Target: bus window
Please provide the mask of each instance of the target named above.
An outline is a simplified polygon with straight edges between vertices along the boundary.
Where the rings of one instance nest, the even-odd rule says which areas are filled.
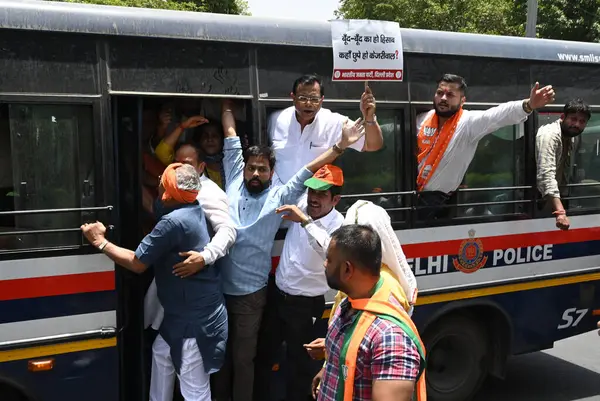
[[[595,209],[600,208],[600,114],[596,113],[592,113],[592,117],[588,122],[587,126],[582,134],[574,140],[574,153],[572,157],[572,168],[569,182],[571,185],[568,192],[568,206],[565,206],[571,211],[594,208]]]
[[[393,221],[405,221],[401,208],[408,203],[397,193],[401,190],[399,181],[401,161],[397,155],[397,138],[402,138],[403,124],[403,114],[401,110],[383,109],[377,109],[377,120],[382,130],[384,145],[380,150],[373,152],[358,152],[352,149],[347,150],[334,164],[338,165],[344,172],[344,185],[342,191],[343,198],[336,208],[343,213],[347,211],[349,207],[359,199],[369,200],[387,209]],[[335,107],[325,104],[324,107],[354,120],[361,116],[358,106],[354,107]],[[267,116],[280,109],[277,108],[267,108]]]
[[[342,193],[344,197],[338,206],[339,212],[344,212],[359,199],[368,200],[388,210],[393,221],[403,221],[407,219],[400,209],[409,203],[400,195],[389,194],[401,192],[400,182],[401,164],[397,150],[397,139],[402,138],[403,126],[403,111],[387,109],[377,109],[377,119],[382,131],[384,145],[380,150],[373,152],[359,152],[352,150],[345,152],[336,162],[344,172],[344,185]],[[347,116],[353,120],[361,116],[359,109],[335,108],[334,111]]]
[[[92,106],[12,104],[2,104],[0,108],[0,131],[2,172],[0,176],[0,187],[1,211],[6,213],[0,215],[0,252],[22,249],[81,246],[79,227],[82,222],[82,212],[29,214],[10,214],[16,211],[77,208],[94,206],[94,150],[92,128]]]
[[[524,189],[510,189],[510,187],[519,187],[525,185],[525,147],[524,124],[504,127],[486,136],[479,143],[475,155],[466,173],[458,193],[458,204],[463,206],[458,206],[457,217],[466,217],[525,213],[525,204],[517,201],[524,200],[525,194]],[[504,189],[493,190],[500,187]]]

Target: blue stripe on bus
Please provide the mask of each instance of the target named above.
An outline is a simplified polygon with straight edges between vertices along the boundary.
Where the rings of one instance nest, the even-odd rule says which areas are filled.
[[[527,247],[520,249],[508,249],[502,250],[502,254],[494,266],[494,250],[485,250],[481,258],[487,257],[487,261],[481,269],[485,269],[516,265],[525,265],[530,263],[545,262],[556,260],[562,260],[580,257],[600,255],[600,240],[560,244],[552,244],[546,245],[551,251],[549,258],[538,260],[533,260],[532,255],[534,247],[529,247],[531,252],[528,259]],[[417,269],[415,260],[410,265],[417,276],[451,273],[461,271],[454,266],[454,263],[460,263],[459,255],[447,255],[447,269],[443,272],[442,265],[442,257],[436,256],[425,258],[419,258]],[[544,254],[544,245],[539,245],[542,249],[537,249],[536,256]],[[517,261],[519,256],[526,261]],[[430,269],[429,265],[430,260],[432,265]]]
[[[116,310],[117,306],[117,296],[116,291],[102,291],[100,292],[92,292],[46,297],[22,299],[6,301],[0,301],[0,324],[24,321],[67,316]]]

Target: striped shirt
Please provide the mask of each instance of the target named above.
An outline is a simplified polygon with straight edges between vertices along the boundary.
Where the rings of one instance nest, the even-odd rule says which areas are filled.
[[[477,110],[464,110],[455,132],[442,157],[437,168],[425,186],[424,191],[440,191],[446,193],[454,192],[460,185],[475,154],[479,141],[485,136],[503,127],[521,123],[526,120],[528,115],[524,110],[522,101],[511,101],[483,111]],[[432,110],[421,114],[417,117],[417,134],[422,124],[436,111]]]
[[[282,221],[281,216],[276,213],[275,209],[285,204],[295,204],[305,191],[304,181],[312,177],[312,173],[304,167],[284,186],[271,186],[259,194],[251,194],[246,188],[244,181],[244,164],[241,145],[239,137],[230,137],[224,139],[224,169],[226,177],[226,191],[229,201],[229,210],[234,222],[238,238],[227,254],[220,262],[222,277],[223,292],[228,295],[246,295],[257,291],[266,286],[271,266],[271,251],[276,234]]]
[[[393,380],[416,381],[420,366],[420,356],[415,345],[405,332],[397,325],[384,319],[376,318],[367,331],[360,345],[357,357],[353,397],[353,401],[370,401],[372,397],[372,388],[374,380]],[[336,311],[326,337],[327,360],[317,401],[336,401],[336,395],[338,388],[340,366],[345,364],[339,360],[346,332],[350,329],[357,315],[350,305],[347,299],[344,299]]]

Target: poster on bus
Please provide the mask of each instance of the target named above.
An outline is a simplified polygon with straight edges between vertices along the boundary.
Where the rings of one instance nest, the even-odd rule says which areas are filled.
[[[363,20],[331,20],[331,24],[333,55],[333,81],[403,81],[403,50],[399,23],[387,21]]]

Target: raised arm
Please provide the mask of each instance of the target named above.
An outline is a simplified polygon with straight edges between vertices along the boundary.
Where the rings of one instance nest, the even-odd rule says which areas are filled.
[[[537,82],[532,89],[529,98],[523,100],[504,103],[484,111],[470,111],[469,116],[471,124],[468,131],[474,141],[478,141],[485,136],[503,127],[518,124],[522,122],[535,110],[541,108],[554,101],[555,93],[551,85],[541,88]]]
[[[164,164],[167,165],[173,162],[174,156],[174,150],[181,135],[185,129],[194,128],[199,126],[208,122],[208,120],[202,116],[193,116],[180,124],[172,131],[163,138],[157,146],[155,150],[156,157]]]
[[[360,118],[353,122],[347,120],[343,125],[342,132],[342,137],[338,143],[317,157],[297,173],[288,183],[281,187],[280,193],[280,205],[296,203],[299,198],[305,190],[304,182],[309,178],[324,165],[333,163],[348,147],[355,143],[363,137],[365,131]]]
[[[241,143],[236,131],[236,126],[234,114],[234,105],[231,100],[225,99],[222,104],[222,123],[224,135],[224,146],[223,151],[224,155],[223,162],[223,166],[225,174],[226,189],[237,179],[243,175],[244,164]]]
[[[381,128],[375,117],[376,105],[375,98],[370,88],[366,82],[365,85],[365,89],[361,97],[360,109],[362,113],[365,126],[365,141],[362,150],[368,152],[376,151],[382,148],[383,144],[383,137]]]
[[[237,234],[233,220],[230,215],[227,196],[223,190],[218,187],[214,182],[207,179],[202,181],[202,189],[199,196],[200,203],[209,221],[213,228],[215,235],[201,253],[206,264],[211,264],[220,258],[224,256],[235,241]]]

